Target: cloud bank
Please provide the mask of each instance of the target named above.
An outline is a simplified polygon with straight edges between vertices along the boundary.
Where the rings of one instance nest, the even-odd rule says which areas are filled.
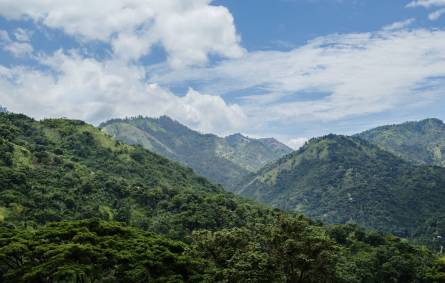
[[[223,6],[212,6],[210,0],[97,0],[93,1],[87,0],[67,1],[53,0],[37,1],[33,0],[13,1],[0,1],[0,15],[11,20],[29,19],[37,23],[53,29],[59,29],[69,35],[74,36],[83,41],[99,41],[111,44],[115,56],[125,59],[137,59],[148,54],[155,44],[161,44],[167,52],[170,65],[176,67],[207,63],[208,53],[230,58],[242,56],[244,50],[239,46],[240,39],[236,32],[233,18],[229,11]]]
[[[438,102],[445,87],[445,31],[440,29],[408,29],[415,19],[408,19],[383,27],[380,31],[364,33],[336,34],[320,37],[287,51],[262,51],[248,52],[243,48],[230,11],[226,7],[212,5],[211,0],[125,0],[65,1],[55,0],[35,1],[31,0],[15,1],[0,1],[0,16],[10,20],[34,22],[35,30],[20,28],[0,32],[0,48],[19,60],[26,59],[34,63],[0,65],[0,102],[13,111],[22,112],[37,118],[65,116],[97,123],[110,118],[138,115],[156,116],[168,115],[198,130],[223,134],[241,131],[248,134],[259,135],[307,121],[328,122],[402,109],[414,109]],[[33,40],[40,27],[61,31],[80,45],[74,49],[62,48],[55,52],[34,51]],[[438,14],[445,5],[442,0],[421,0],[411,2],[407,7],[424,7]],[[143,60],[155,47],[160,47],[166,55],[165,62],[147,65]],[[88,51],[89,44],[99,44],[107,50],[106,56],[96,56]],[[288,139],[290,144],[297,148],[305,138]],[[175,94],[169,89],[183,89]]]
[[[237,100],[249,116],[262,121],[282,121],[282,123],[305,120],[336,120],[368,113],[377,113],[401,107],[413,107],[434,101],[442,93],[445,74],[445,50],[442,45],[445,40],[445,31],[439,30],[387,30],[374,33],[368,33],[335,35],[318,38],[301,47],[285,52],[268,51],[251,53],[239,59],[226,61],[215,67],[166,72],[162,74],[155,72],[152,79],[161,83],[170,84],[206,80],[203,88],[212,93],[225,94],[258,91],[255,95],[240,96]]]
[[[196,129],[206,132],[217,130],[221,133],[228,133],[232,130],[242,128],[246,116],[238,105],[227,105],[221,97],[206,95],[190,89],[182,98],[155,84],[149,84],[144,81],[145,75],[143,69],[133,65],[125,65],[115,61],[99,62],[93,59],[87,59],[76,53],[66,54],[62,51],[58,51],[52,56],[40,58],[40,63],[48,67],[52,71],[46,72],[19,66],[10,68],[0,67],[0,101],[12,111],[26,113],[36,118],[55,117],[66,117],[85,120],[94,123],[98,123],[112,117],[122,117],[138,115],[156,116],[168,115]]]

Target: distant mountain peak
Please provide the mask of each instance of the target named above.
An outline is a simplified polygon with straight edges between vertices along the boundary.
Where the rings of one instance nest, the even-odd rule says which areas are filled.
[[[443,126],[444,124],[445,123],[441,120],[437,118],[429,118],[425,119],[419,122],[426,124],[429,124]]]
[[[236,133],[225,137],[226,140],[232,143],[245,142],[250,142],[251,140],[251,139],[245,136],[240,133]]]
[[[163,115],[158,118],[157,119],[161,121],[169,122],[174,123],[179,123],[178,121],[174,119],[169,116],[165,115]]]
[[[227,136],[225,137],[227,138],[248,138],[240,133],[235,133]]]

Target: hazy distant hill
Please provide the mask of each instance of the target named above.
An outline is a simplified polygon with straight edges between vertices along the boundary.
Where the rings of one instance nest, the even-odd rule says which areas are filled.
[[[445,125],[441,120],[435,119],[427,119],[417,122],[407,122],[402,124],[385,126],[369,130],[359,134],[357,136],[363,139],[367,140],[392,153],[406,160],[419,164],[423,164],[445,166]]]
[[[246,137],[240,134],[236,134],[223,138],[210,134],[203,134],[192,130],[165,115],[157,119],[141,117],[126,119],[114,119],[100,125],[103,131],[121,141],[130,144],[138,144],[163,156],[180,162],[194,169],[197,173],[231,189],[243,179],[248,174],[256,171],[268,163],[276,160],[292,151],[289,147],[272,138],[262,139],[254,139]]]
[[[283,209],[301,212],[308,216],[332,223],[344,223],[351,222],[408,237],[426,237],[431,240],[434,235],[443,235],[445,226],[441,224],[435,229],[425,227],[425,225],[437,225],[437,220],[445,215],[445,168],[429,166],[415,166],[378,147],[356,137],[330,135],[325,137],[313,139],[297,151],[284,157],[275,163],[267,166],[246,180],[245,184],[240,187],[239,194]],[[428,230],[427,235],[422,234]]]

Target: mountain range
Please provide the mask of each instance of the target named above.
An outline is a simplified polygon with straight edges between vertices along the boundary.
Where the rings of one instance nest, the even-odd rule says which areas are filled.
[[[435,238],[445,234],[445,210],[441,204],[445,201],[445,169],[436,166],[443,165],[442,152],[445,141],[445,125],[438,118],[375,128],[350,137],[333,135],[312,139],[297,151],[290,153],[290,149],[273,139],[251,139],[238,134],[222,138],[212,135],[204,135],[192,130],[165,116],[158,119],[140,117],[121,120],[111,120],[100,126],[104,132],[126,143],[139,144],[164,156],[181,162],[190,166],[198,173],[242,196],[285,210],[304,214],[309,217],[331,223],[353,223],[431,244]]]
[[[445,235],[445,209],[443,205],[445,198],[445,168],[441,167],[441,145],[445,144],[444,125],[439,119],[429,119],[416,122],[410,122],[399,125],[385,126],[370,130],[352,137],[333,135],[312,139],[297,151],[284,157],[246,178],[241,186],[234,192],[241,195],[285,210],[299,212],[316,219],[331,223],[353,223],[391,233],[404,237],[419,239],[423,242],[436,243]]]
[[[81,121],[57,119],[39,122],[22,115],[8,114],[0,114],[0,147],[1,151],[0,166],[0,220],[33,227],[52,221],[86,219],[94,216],[106,220],[114,220],[128,223],[137,227],[149,227],[152,231],[167,234],[174,239],[189,234],[191,229],[242,226],[245,221],[255,215],[260,208],[241,201],[236,197],[218,186],[195,174],[192,170],[140,147],[127,145],[113,139],[98,129]],[[218,220],[213,219],[212,215],[218,215]]]
[[[291,152],[290,148],[273,138],[254,139],[246,137],[240,134],[234,134],[224,138],[211,134],[203,134],[193,130],[166,116],[158,118],[137,117],[125,119],[115,119],[102,123],[99,127],[110,136],[128,144],[138,144],[149,150],[168,158],[179,162],[192,168],[199,174],[218,184],[223,184],[226,188],[233,189],[249,174],[258,170],[267,164]]]
[[[251,201],[240,198],[196,174],[190,169],[139,146],[127,145],[113,139],[97,128],[77,120],[55,119],[36,121],[23,115],[0,112],[0,282],[255,282],[438,282],[445,278],[445,266],[442,259],[432,252],[412,245],[396,237],[350,225],[324,225],[292,213],[271,209]]]

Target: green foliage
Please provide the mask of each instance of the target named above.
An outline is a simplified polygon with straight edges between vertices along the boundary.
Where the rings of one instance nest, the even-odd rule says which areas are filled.
[[[209,261],[209,267],[208,272],[212,282],[338,282],[342,283],[367,282],[443,282],[443,262],[426,249],[413,247],[406,242],[392,236],[386,236],[381,233],[366,231],[354,225],[338,225],[327,227],[316,225],[301,217],[282,216],[270,224],[254,226],[248,229],[244,228],[227,229],[215,232],[207,231],[195,232],[191,249],[191,256],[203,258]]]
[[[323,228],[311,225],[303,218],[292,218],[282,217],[272,224],[259,225],[250,229],[238,228],[214,232],[206,231],[201,231],[194,234],[193,252],[198,256],[210,259],[213,270],[213,281],[220,282],[332,282],[335,278],[335,270],[338,248],[326,233]]]
[[[164,282],[201,281],[204,268],[202,261],[190,257],[185,254],[186,245],[180,242],[175,242],[153,234],[122,226],[116,223],[110,223],[94,220],[87,221],[67,222],[56,223],[40,228],[35,231],[10,228],[0,228],[0,282]]]
[[[437,268],[437,263],[433,254],[425,248],[420,248],[409,245],[406,240],[402,240],[393,236],[387,236],[380,232],[366,231],[354,225],[336,225],[329,227],[328,231],[332,239],[341,244],[341,255],[336,267],[337,282],[343,282],[347,283],[356,282],[441,282],[441,274]]]
[[[138,144],[165,157],[178,161],[192,168],[201,175],[216,183],[222,184],[227,188],[232,189],[250,172],[256,171],[269,162],[274,161],[286,154],[292,150],[274,139],[253,139],[237,134],[222,138],[209,134],[202,134],[192,130],[165,116],[158,119],[139,117],[124,119],[114,119],[104,123],[100,126],[104,132],[127,144]]]
[[[427,119],[417,122],[407,122],[402,124],[385,126],[369,130],[359,134],[356,136],[371,142],[388,151],[408,161],[418,164],[445,166],[445,125],[441,120],[435,119]]]
[[[312,140],[298,151],[281,159],[274,164],[267,166],[256,175],[252,176],[238,192],[243,195],[282,209],[300,212],[310,217],[333,223],[356,223],[365,227],[377,229],[403,237],[421,239],[425,240],[434,236],[445,235],[445,227],[436,225],[436,229],[420,229],[429,221],[433,221],[440,216],[445,216],[445,169],[439,167],[415,166],[358,138],[331,135]],[[428,244],[427,240],[421,242]]]

